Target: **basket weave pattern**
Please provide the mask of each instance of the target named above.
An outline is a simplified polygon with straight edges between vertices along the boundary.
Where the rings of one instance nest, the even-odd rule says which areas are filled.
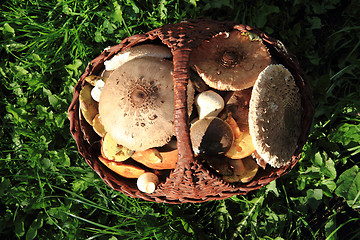
[[[130,196],[144,199],[150,201],[170,203],[200,202],[223,199],[238,194],[245,194],[252,190],[260,188],[291,170],[299,160],[302,148],[306,141],[314,112],[314,107],[310,87],[303,74],[296,59],[284,46],[280,41],[274,39],[257,29],[244,25],[237,25],[231,22],[219,22],[211,20],[192,20],[171,25],[167,25],[144,34],[134,35],[123,40],[120,44],[105,50],[96,58],[90,62],[74,89],[73,100],[69,106],[68,115],[70,122],[70,131],[76,141],[80,153],[89,165],[103,180],[109,186]],[[272,55],[292,73],[300,91],[303,110],[302,114],[301,135],[298,141],[298,147],[293,155],[293,160],[290,164],[280,168],[272,168],[268,166],[264,169],[260,168],[254,179],[247,183],[239,183],[231,184],[224,181],[213,171],[204,166],[200,161],[194,158],[190,141],[186,98],[186,87],[189,80],[189,58],[191,51],[202,43],[220,32],[229,32],[235,30],[242,32],[250,32],[259,36],[267,47]],[[157,41],[169,47],[173,55],[174,72],[173,73],[175,102],[175,132],[179,154],[177,166],[170,174],[158,187],[154,193],[149,194],[141,192],[137,189],[135,180],[123,178],[110,170],[97,159],[100,154],[99,139],[86,122],[81,120],[79,116],[79,93],[85,82],[85,77],[89,75],[99,75],[104,68],[104,61],[111,59],[114,55],[123,50],[144,42],[148,43]]]

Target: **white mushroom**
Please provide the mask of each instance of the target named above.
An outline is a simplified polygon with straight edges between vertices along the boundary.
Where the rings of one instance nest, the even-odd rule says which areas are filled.
[[[211,90],[208,90],[197,95],[195,99],[195,104],[197,108],[199,116],[199,119],[202,119],[206,117],[216,117],[224,108],[224,101],[222,97],[217,93]]]
[[[113,57],[111,59],[104,62],[105,68],[106,71],[110,71],[114,70],[119,67],[126,62],[131,60],[135,58],[148,56],[152,57],[165,58],[171,58],[172,56],[171,52],[169,48],[165,46],[150,44],[147,44],[143,45],[135,46],[131,48],[121,52]]]
[[[159,183],[159,179],[157,175],[151,172],[145,172],[147,173],[143,173],[137,180],[137,186],[140,191],[147,193],[153,193]]]
[[[98,79],[100,80],[97,80],[94,87],[91,91],[91,95],[94,100],[98,102],[99,102],[100,96],[102,90],[104,85],[104,81],[102,79]]]

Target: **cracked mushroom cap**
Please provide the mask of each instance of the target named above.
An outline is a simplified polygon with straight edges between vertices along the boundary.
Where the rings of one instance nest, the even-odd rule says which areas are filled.
[[[145,57],[141,58],[136,58],[122,65],[113,72],[107,81],[100,96],[99,107],[99,113],[103,124],[106,131],[117,143],[135,151],[142,151],[154,147],[162,146],[169,142],[174,133],[174,99],[173,80],[172,76],[173,66],[172,62],[163,59],[152,57]]]
[[[252,94],[249,106],[249,128],[253,143],[259,155],[268,163],[273,167],[280,167],[289,163],[297,147],[297,144],[301,129],[301,114],[302,110],[301,103],[301,97],[297,86],[291,73],[282,65],[270,65],[261,72],[253,88]]]
[[[221,33],[215,36],[211,39],[203,44],[192,52],[190,59],[190,64],[197,72],[201,76],[205,83],[211,87],[219,90],[234,91],[245,89],[253,86],[260,72],[271,63],[270,55],[267,49],[260,39],[252,39],[247,35],[235,30],[229,33]]]

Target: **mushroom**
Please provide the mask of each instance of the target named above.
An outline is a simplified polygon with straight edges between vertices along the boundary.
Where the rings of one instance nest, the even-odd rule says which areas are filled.
[[[137,180],[137,186],[140,191],[147,193],[153,193],[159,183],[159,179],[157,175],[151,172],[145,172],[147,173],[143,173]]]
[[[117,143],[130,149],[137,151],[143,151],[150,148],[162,146],[169,142],[174,134],[174,88],[172,76],[172,71],[173,67],[172,62],[163,59],[151,57],[144,57],[140,58],[136,58],[124,64],[113,72],[106,82],[100,95],[99,110],[101,121],[105,129]],[[194,96],[194,88],[190,82],[187,89],[188,97],[188,112],[191,113]]]
[[[195,99],[195,104],[197,108],[199,116],[199,120],[205,117],[215,117],[219,114],[218,113],[222,111],[224,107],[224,101],[222,97],[218,94],[212,90],[208,90],[197,95]]]
[[[233,173],[233,169],[230,165],[229,163],[229,159],[223,156],[219,155],[213,155],[211,156],[206,156],[206,158],[204,159],[206,163],[218,173],[222,175],[223,176],[231,176],[235,173]]]
[[[144,151],[137,151],[130,157],[136,161],[150,168],[155,169],[161,170],[166,169],[174,169],[176,166],[177,161],[178,157],[178,151],[177,149],[169,151],[163,152],[159,152],[156,148],[152,148]]]
[[[259,73],[267,66],[271,63],[270,55],[267,49],[260,39],[250,39],[250,37],[236,30],[229,33],[220,33],[200,46],[191,53],[190,60],[190,66],[197,71],[206,84],[215,89],[228,91],[231,90],[233,91],[245,89],[253,86]]]
[[[231,127],[225,122],[221,119],[216,117],[206,117],[197,121],[191,126],[190,131],[190,137],[193,151],[197,155],[201,154],[208,155],[223,154],[227,152],[230,148],[232,144],[233,140],[233,133]]]
[[[93,121],[94,117],[98,114],[98,103],[94,100],[93,100],[91,96],[91,92],[92,86],[88,84],[85,84],[81,90],[79,96],[80,110],[86,121],[87,122],[91,125],[93,125]]]
[[[160,151],[158,152],[166,152],[171,151],[177,149],[177,141],[176,137],[173,137],[167,144],[161,147],[160,147],[156,149]]]
[[[100,96],[99,107],[99,112],[101,117],[101,121],[107,133],[119,144],[136,151],[142,151],[150,148],[162,146],[169,142],[174,133],[174,95],[172,75],[173,66],[171,62],[163,59],[151,57],[144,57],[131,60],[115,70],[107,80]]]
[[[235,120],[237,125],[240,129],[240,131],[248,131],[249,127],[248,126],[249,104],[251,96],[252,89],[250,88],[251,89],[246,89],[239,91],[234,92],[232,96],[230,98],[225,107],[227,111],[231,114],[232,118]]]
[[[131,60],[135,58],[148,56],[152,57],[165,58],[171,58],[172,56],[170,49],[168,47],[160,45],[148,44],[143,44],[145,45],[140,45],[132,47],[121,52],[113,57],[109,60],[104,61],[105,69],[106,71],[110,71],[114,70],[119,67],[126,62]]]
[[[255,151],[252,155],[251,155],[253,159],[256,159],[257,164],[264,169],[266,168],[266,164],[267,164],[263,158]]]
[[[106,133],[106,132],[103,125],[102,124],[100,120],[100,116],[98,113],[93,119],[92,123],[93,129],[100,137],[104,137]]]
[[[147,171],[140,167],[137,163],[130,159],[125,161],[126,162],[117,162],[109,160],[99,155],[98,159],[106,166],[111,170],[123,177],[130,178],[138,178]]]
[[[291,162],[291,159],[296,149],[301,130],[301,115],[302,111],[301,102],[301,96],[298,88],[292,75],[284,66],[280,65],[270,65],[261,72],[253,88],[249,108],[249,127],[252,140],[258,154],[268,163],[273,167],[281,167]]]
[[[209,87],[196,72],[191,69],[189,70],[190,74],[190,79],[193,84],[196,91],[201,92],[208,90],[209,90]]]
[[[99,102],[100,95],[103,87],[104,85],[104,81],[102,79],[98,79],[95,83],[95,86],[92,88],[91,93],[92,98],[97,102]]]
[[[255,148],[252,142],[252,139],[248,128],[245,130],[241,131],[236,122],[232,116],[230,116],[224,121],[227,122],[232,129],[232,130],[234,134],[234,140],[232,145],[228,152],[226,152],[225,156],[226,156],[233,159],[239,159],[244,158],[250,155],[254,152],[255,152]]]
[[[85,81],[92,85],[93,86],[95,86],[96,82],[100,79],[101,79],[101,77],[96,75],[90,75],[86,77],[85,76]]]
[[[114,70],[108,71],[104,69],[100,75],[100,76],[103,80],[105,83],[106,81],[112,73]]]
[[[131,157],[134,152],[134,151],[131,150],[125,147],[118,144],[113,140],[109,134],[108,135],[107,133],[103,139],[102,146],[101,151],[102,149],[102,155],[109,160],[113,160],[119,162],[124,161]]]
[[[233,175],[229,176],[230,175],[224,175],[223,178],[224,181],[232,183],[235,182],[240,182],[244,183],[248,182],[252,180],[256,174],[258,170],[258,166],[254,160],[250,157],[245,158],[236,160],[229,160],[229,163],[233,169]]]

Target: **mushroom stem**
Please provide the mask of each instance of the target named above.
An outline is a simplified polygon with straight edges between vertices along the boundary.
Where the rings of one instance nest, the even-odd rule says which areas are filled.
[[[159,179],[157,175],[151,172],[145,172],[147,173],[143,173],[137,180],[137,186],[140,191],[147,193],[153,193],[159,183]]]

